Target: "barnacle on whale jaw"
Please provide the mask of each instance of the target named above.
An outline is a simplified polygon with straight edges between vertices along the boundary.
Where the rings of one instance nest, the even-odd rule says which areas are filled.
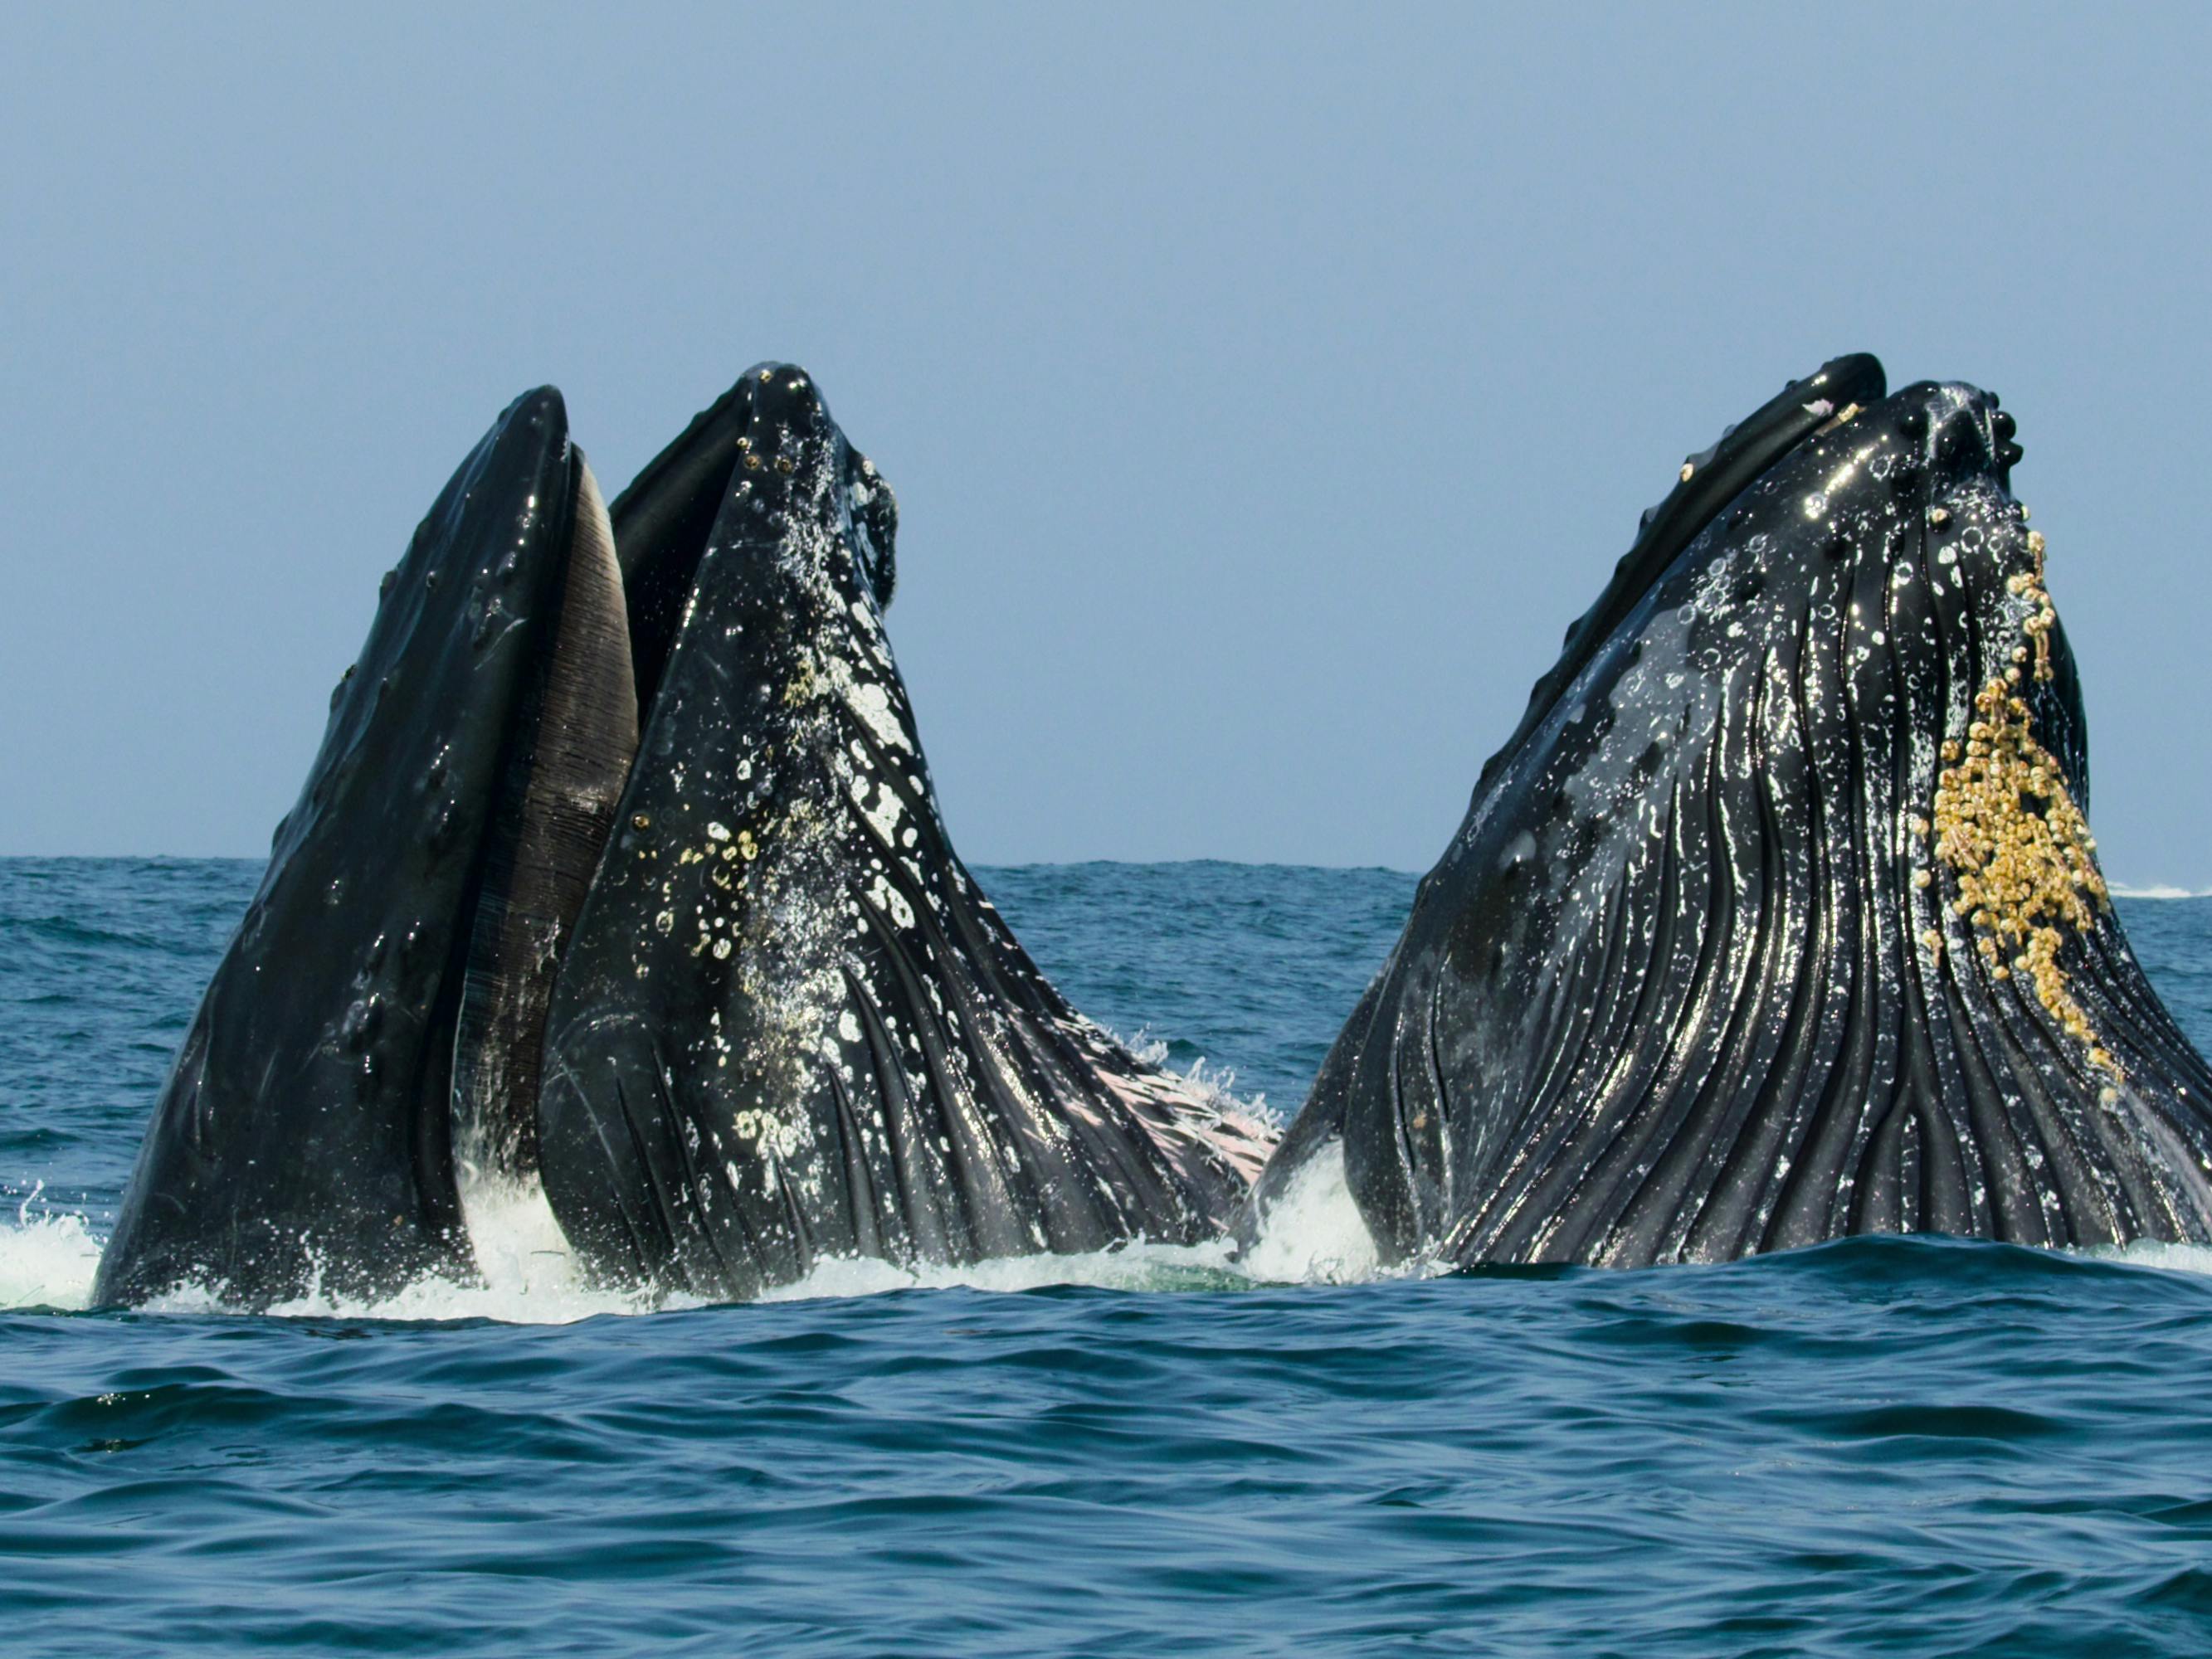
[[[2099,1038],[2070,988],[2059,955],[2069,936],[2093,927],[2098,912],[2111,910],[2109,891],[2094,860],[2095,843],[2060,763],[2035,739],[2032,711],[2004,678],[1991,678],[1975,697],[1975,719],[1963,746],[1949,742],[1934,803],[1935,854],[1954,872],[1956,914],[1967,919],[1996,979],[2025,978],[2045,1011],[2069,1035],[2086,1046],[2090,1063],[2122,1082],[2125,1074]]]
[[[2074,993],[2062,953],[2069,940],[2090,931],[2112,903],[2094,856],[2096,844],[2063,763],[2039,741],[2023,673],[2032,657],[2034,684],[2049,686],[2057,677],[2051,647],[2058,617],[2046,584],[2046,540],[2041,532],[2025,529],[2028,511],[2023,505],[2007,526],[2008,498],[2002,496],[1990,529],[2007,528],[2002,544],[2015,556],[2024,550],[2029,565],[2005,576],[2002,611],[2021,636],[1978,688],[1964,732],[1946,736],[1929,822],[1915,817],[1915,834],[1932,834],[1935,859],[1951,873],[1953,915],[1965,921],[1977,956],[1996,983],[2021,980],[2056,1026],[2083,1047],[2090,1065],[2120,1084],[2126,1078]],[[2010,416],[1992,416],[1988,433],[2000,458],[2018,459]],[[1940,532],[1953,519],[1949,507],[1937,504],[1927,514],[1930,527]],[[1929,885],[1925,868],[1914,873],[1916,889]],[[1930,952],[1941,951],[1941,934],[1930,933]]]

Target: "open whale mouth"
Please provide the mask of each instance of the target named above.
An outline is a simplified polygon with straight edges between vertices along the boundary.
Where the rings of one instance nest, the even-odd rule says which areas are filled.
[[[604,507],[552,391],[511,406],[448,484],[391,578],[359,662],[339,688],[323,745],[239,933],[212,978],[155,1113],[94,1287],[100,1302],[139,1302],[191,1282],[252,1306],[324,1288],[375,1297],[422,1277],[475,1274],[471,1218],[540,1194],[580,1269],[600,1281],[744,1297],[835,1255],[942,1262],[1216,1235],[1257,1172],[1272,1133],[1136,1057],[1069,1007],[1022,950],[951,847],[882,619],[894,585],[895,498],[799,369],[758,366]]]
[[[811,514],[848,544],[878,605],[887,604],[893,583],[894,498],[871,464],[846,447],[805,371],[772,363],[754,368],[654,459],[608,508],[579,452],[565,558],[501,766],[485,842],[457,933],[465,953],[452,1010],[453,1173],[463,1196],[529,1182],[538,1174],[537,1116],[548,1017],[568,943],[615,830],[617,808],[635,766],[682,763],[676,755],[641,756],[664,677],[697,605],[695,585],[726,504],[735,496],[775,530],[793,514]]]
[[[535,1124],[547,1013],[574,926],[606,850],[671,659],[682,649],[693,583],[726,499],[743,495],[763,521],[811,513],[848,544],[876,593],[890,592],[895,512],[889,489],[844,443],[806,375],[764,364],[706,412],[609,508],[569,430],[560,394],[544,387],[512,404],[452,477],[383,584],[368,641],[334,690],[325,737],[298,800],[277,829],[263,881],[182,1044],[100,1271],[102,1300],[135,1300],[183,1282],[224,1282],[245,1299],[292,1291],[328,1267],[331,1284],[370,1291],[428,1273],[466,1276],[474,1267],[463,1213],[463,1189],[530,1182],[539,1167]]]

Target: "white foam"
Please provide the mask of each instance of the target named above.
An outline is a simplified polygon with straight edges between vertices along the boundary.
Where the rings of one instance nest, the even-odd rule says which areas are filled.
[[[473,1284],[428,1275],[383,1298],[344,1295],[315,1281],[303,1295],[268,1309],[275,1316],[433,1322],[480,1319],[520,1324],[558,1324],[604,1315],[635,1315],[666,1307],[701,1305],[696,1298],[601,1290],[586,1284],[540,1190],[534,1184],[526,1190],[480,1189],[471,1193],[466,1215],[483,1278]],[[88,1306],[103,1241],[91,1232],[82,1215],[53,1212],[30,1215],[28,1203],[14,1227],[0,1226],[0,1309],[49,1308],[76,1310]],[[220,1285],[189,1285],[146,1304],[147,1311],[196,1314],[234,1311],[236,1304]]]
[[[278,1316],[339,1316],[404,1320],[486,1319],[514,1323],[566,1323],[605,1314],[629,1315],[651,1311],[668,1304],[643,1292],[618,1292],[596,1288],[586,1283],[539,1187],[534,1182],[523,1188],[480,1186],[465,1194],[465,1213],[482,1279],[480,1283],[459,1283],[434,1276],[416,1281],[389,1297],[374,1300],[335,1296],[317,1285],[303,1297],[270,1308]]]
[[[0,1223],[0,1309],[42,1308],[79,1310],[88,1306],[103,1243],[90,1230],[83,1215],[44,1206],[41,1182],[21,1200],[12,1224]]]
[[[1331,1141],[1298,1169],[1264,1218],[1261,1233],[1243,1265],[1257,1279],[1276,1282],[1341,1284],[1370,1279],[1381,1276],[1379,1253],[1348,1189],[1341,1139]]]
[[[270,1308],[279,1316],[331,1316],[411,1321],[484,1319],[512,1323],[559,1324],[603,1315],[635,1315],[672,1304],[641,1291],[613,1291],[587,1284],[539,1187],[534,1182],[523,1188],[480,1186],[465,1194],[465,1217],[482,1279],[480,1283],[459,1283],[432,1275],[385,1297],[371,1300],[333,1295],[317,1285],[302,1297]]]
[[[1341,1144],[1333,1143],[1297,1174],[1270,1211],[1257,1244],[1241,1256],[1227,1238],[1192,1246],[1143,1241],[1097,1252],[1000,1258],[963,1266],[903,1267],[869,1257],[824,1260],[801,1280],[769,1291],[762,1300],[779,1302],[958,1287],[1005,1293],[1073,1285],[1134,1291],[1223,1290],[1265,1285],[1340,1284],[1387,1276],[1346,1187]],[[520,1188],[471,1185],[464,1194],[465,1211],[482,1279],[476,1283],[429,1276],[378,1299],[343,1295],[318,1281],[304,1294],[268,1310],[274,1316],[432,1322],[483,1319],[511,1323],[566,1323],[590,1317],[702,1305],[696,1298],[596,1288],[582,1274],[539,1186]],[[11,1226],[0,1224],[0,1309],[87,1308],[103,1243],[81,1214],[40,1208],[35,1189]],[[199,1314],[226,1311],[235,1305],[219,1285],[185,1286],[149,1304],[149,1311]],[[1190,1075],[1234,1103],[1224,1089],[1226,1073],[1206,1076],[1202,1062]]]
[[[1070,1285],[1139,1291],[1255,1288],[1264,1285],[1355,1283],[1427,1270],[1425,1266],[1387,1270],[1348,1191],[1341,1142],[1330,1142],[1298,1171],[1268,1212],[1255,1245],[1240,1255],[1227,1238],[1191,1247],[1142,1242],[1118,1249],[1073,1255],[1038,1255],[993,1260],[962,1267],[903,1268],[876,1259],[848,1259],[823,1262],[803,1279],[769,1292],[762,1299],[774,1301],[874,1294],[889,1291],[961,1286],[992,1291],[1015,1291]]]
[[[1249,1279],[1231,1259],[1233,1246],[1224,1240],[1192,1247],[1140,1242],[1117,1249],[1066,1255],[1047,1254],[993,1259],[959,1267],[925,1266],[908,1268],[870,1257],[823,1261],[804,1279],[767,1292],[760,1300],[774,1302],[871,1295],[894,1291],[963,1287],[996,1292],[1013,1292],[1054,1286],[1081,1285],[1136,1291],[1238,1288]]]
[[[1228,1239],[1193,1246],[1145,1242],[1091,1253],[1004,1257],[963,1266],[902,1267],[873,1258],[826,1259],[801,1280],[769,1291],[761,1301],[784,1302],[961,1287],[1000,1293],[1071,1285],[1141,1291],[1358,1283],[1435,1271],[1431,1262],[1386,1268],[1348,1191],[1341,1142],[1329,1142],[1300,1170],[1267,1213],[1259,1240],[1240,1255]],[[697,1297],[603,1290],[586,1284],[539,1188],[475,1195],[468,1218],[483,1278],[477,1284],[428,1277],[381,1299],[343,1296],[320,1286],[268,1310],[276,1316],[368,1318],[406,1322],[484,1320],[518,1324],[561,1324],[605,1315],[629,1316],[703,1304]],[[82,1214],[46,1206],[35,1187],[9,1222],[0,1221],[0,1311],[88,1308],[103,1242]],[[2081,1251],[2094,1259],[2212,1277],[2212,1246],[2143,1242]],[[218,1286],[188,1286],[149,1304],[150,1312],[216,1313],[232,1310]]]
[[[2212,1247],[2192,1244],[2139,1241],[2127,1245],[2095,1247],[2082,1252],[2091,1257],[2212,1277]]]
[[[2108,883],[2108,890],[2113,896],[2125,898],[2167,900],[2197,898],[2212,896],[2212,889],[2191,890],[2169,884],[2155,884],[2141,886],[2134,886],[2118,883]]]
[[[1132,1291],[1224,1290],[1298,1283],[1336,1284],[1385,1276],[1345,1184],[1340,1148],[1332,1146],[1297,1177],[1272,1211],[1257,1246],[1240,1258],[1228,1239],[1188,1246],[1145,1241],[1095,1252],[998,1258],[963,1266],[902,1267],[867,1257],[825,1260],[803,1279],[770,1291],[761,1300],[776,1302],[960,1287],[1004,1293],[1072,1285]],[[586,1284],[540,1189],[472,1193],[467,1215],[483,1280],[466,1284],[433,1275],[378,1299],[343,1295],[317,1281],[305,1294],[268,1309],[277,1316],[431,1322],[484,1320],[521,1324],[559,1324],[605,1315],[629,1316],[701,1304],[698,1298],[606,1291]],[[0,1224],[0,1310],[81,1310],[88,1306],[102,1243],[81,1213],[34,1208],[27,1200],[13,1224]],[[235,1308],[219,1285],[183,1286],[147,1305],[148,1312],[218,1314]]]

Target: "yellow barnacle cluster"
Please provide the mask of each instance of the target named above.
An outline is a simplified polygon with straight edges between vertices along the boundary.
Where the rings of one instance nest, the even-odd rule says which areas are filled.
[[[2020,573],[2008,579],[2008,590],[2027,599],[2037,608],[2022,625],[2033,644],[2035,659],[2035,678],[2045,682],[2053,677],[2049,634],[2057,623],[2055,608],[2045,586],[2045,542],[2041,532],[2030,531],[2027,536],[2027,548],[2033,560],[2033,574]]]
[[[1975,945],[1997,981],[2017,977],[2031,985],[2042,1006],[2066,1031],[2087,1046],[2090,1061],[2118,1079],[2121,1070],[2097,1038],[2057,960],[2064,930],[2083,931],[2094,927],[2098,908],[2109,908],[2109,895],[2094,858],[2095,844],[2056,759],[2035,740],[2029,708],[2006,680],[1992,678],[1978,694],[1966,744],[1947,744],[1935,802],[1936,854],[1955,872],[1958,893],[1954,908],[1977,934]]]

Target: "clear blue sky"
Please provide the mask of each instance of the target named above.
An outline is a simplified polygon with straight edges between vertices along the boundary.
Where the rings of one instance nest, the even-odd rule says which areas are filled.
[[[389,565],[448,471],[514,392],[553,380],[610,493],[753,358],[802,361],[900,492],[902,585],[891,625],[957,842],[979,861],[1197,856],[1426,867],[1454,830],[1477,770],[1686,452],[1828,355],[1875,349],[1893,378],[1964,377],[2001,392],[2028,453],[2014,479],[2051,539],[2052,587],[2082,659],[2097,763],[2093,816],[2115,878],[2212,885],[2205,391],[2212,378],[2208,12],[1986,8],[532,8],[406,11],[386,7],[0,9],[0,852],[258,853],[295,790]]]

